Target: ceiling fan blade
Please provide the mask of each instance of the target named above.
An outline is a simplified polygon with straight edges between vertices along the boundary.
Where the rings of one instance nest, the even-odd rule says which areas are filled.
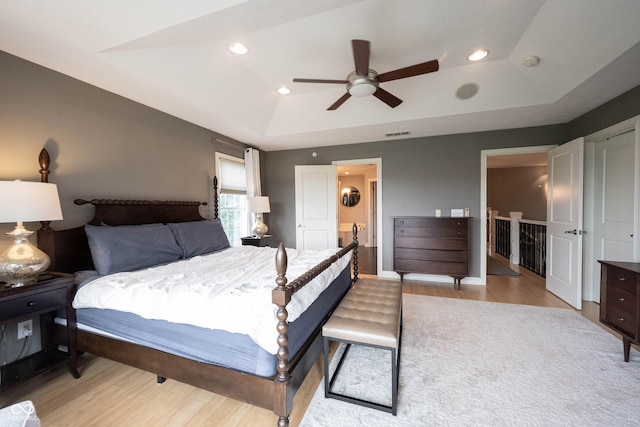
[[[438,59],[430,61],[384,73],[378,75],[378,81],[383,82],[411,77],[432,72],[438,71],[439,67]]]
[[[356,74],[365,76],[368,75],[369,70],[370,52],[370,42],[365,40],[352,40],[352,44],[355,67]]]
[[[390,93],[379,87],[373,94],[374,96],[388,105],[392,108],[396,107],[403,102],[403,101]]]
[[[342,105],[345,101],[351,97],[350,93],[348,92],[347,92],[333,104],[326,110],[335,110]]]
[[[345,80],[341,80],[319,79],[311,79],[299,78],[295,78],[294,77],[293,82],[300,83],[322,83],[341,84],[345,84],[348,82]]]

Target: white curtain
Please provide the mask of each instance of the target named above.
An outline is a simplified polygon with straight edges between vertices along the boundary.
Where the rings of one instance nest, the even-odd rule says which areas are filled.
[[[245,148],[245,159],[246,181],[247,196],[251,197],[254,196],[261,196],[260,165],[260,161],[259,150],[251,148]]]

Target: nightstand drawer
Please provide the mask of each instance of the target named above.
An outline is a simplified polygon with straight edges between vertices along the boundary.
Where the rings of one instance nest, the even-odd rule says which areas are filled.
[[[613,266],[607,266],[607,286],[610,286],[622,289],[630,293],[636,294],[636,286],[637,274],[631,271],[620,268]]]
[[[604,320],[610,325],[619,331],[629,336],[633,339],[637,339],[636,333],[638,326],[638,320],[636,315],[622,310],[617,306],[611,305],[607,307],[606,315]]]
[[[20,296],[15,298],[4,300],[0,303],[0,322],[19,317],[26,317],[38,313],[49,311],[61,306],[65,306],[67,301],[67,288],[60,288],[24,296]]]
[[[636,312],[636,308],[637,298],[635,294],[626,291],[617,287],[611,286],[612,287],[607,287],[606,292],[607,297],[606,299],[608,308],[611,308],[615,307],[616,309],[621,311],[632,315]]]

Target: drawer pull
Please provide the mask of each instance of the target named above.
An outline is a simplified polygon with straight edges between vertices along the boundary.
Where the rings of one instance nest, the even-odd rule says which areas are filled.
[[[34,307],[36,306],[36,302],[34,301],[29,301],[27,304],[28,307]]]
[[[405,232],[402,228],[400,231],[400,233],[404,233]]]
[[[618,317],[618,321],[621,323],[624,323],[625,321],[626,320],[622,317]]]
[[[622,276],[617,279],[621,282],[624,282],[626,280],[625,277]]]
[[[619,297],[618,300],[618,302],[622,303],[626,302],[625,301],[624,297]]]

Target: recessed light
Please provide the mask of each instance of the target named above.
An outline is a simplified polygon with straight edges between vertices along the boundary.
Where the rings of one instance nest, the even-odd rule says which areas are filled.
[[[229,44],[228,49],[233,53],[239,55],[243,55],[247,53],[248,53],[248,46],[243,43],[239,42],[233,42]]]
[[[283,86],[279,88],[278,87],[277,92],[282,95],[287,95],[291,93],[291,89],[285,86]]]
[[[470,54],[467,58],[471,61],[478,61],[483,59],[487,56],[489,52],[486,50],[482,49],[478,49]]]

